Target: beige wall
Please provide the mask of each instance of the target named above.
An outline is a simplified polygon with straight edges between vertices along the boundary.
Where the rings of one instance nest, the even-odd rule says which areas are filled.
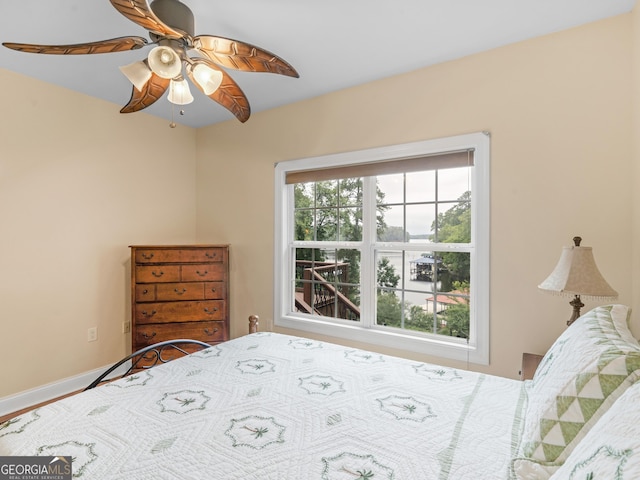
[[[262,317],[263,330],[272,327],[273,175],[274,163],[285,160],[487,130],[492,135],[491,254],[491,365],[483,371],[516,378],[522,352],[544,352],[562,331],[570,314],[569,299],[544,295],[535,288],[554,267],[563,245],[570,245],[572,236],[581,235],[585,246],[593,246],[597,262],[606,278],[620,293],[621,303],[631,303],[631,180],[631,15],[625,15],[498,49],[254,115],[244,126],[230,121],[197,131],[198,241],[228,241],[232,246],[231,310],[234,336],[245,332],[244,319],[254,312]],[[443,359],[397,351],[388,352],[423,360],[454,364]],[[640,319],[634,319],[634,330],[640,334]],[[597,303],[587,302],[588,309]]]
[[[491,365],[483,370],[515,378],[523,351],[543,352],[563,329],[570,310],[567,299],[543,295],[535,287],[553,267],[562,247],[577,233],[592,247],[604,276],[620,293],[620,302],[640,307],[640,293],[633,295],[640,280],[640,247],[640,214],[632,185],[640,183],[640,147],[631,132],[640,115],[638,87],[632,86],[632,65],[640,66],[640,52],[631,48],[640,36],[640,19],[633,13],[265,112],[254,114],[246,125],[233,121],[197,130],[181,127],[169,130],[166,121],[142,114],[119,115],[119,107],[0,69],[0,103],[0,333],[5,361],[0,366],[0,398],[96,368],[118,359],[129,348],[128,335],[121,333],[121,322],[129,319],[129,245],[147,243],[230,242],[232,336],[245,334],[248,314],[260,314],[264,331],[272,327],[273,215],[273,164],[279,161],[486,130],[492,133],[492,222]],[[388,352],[451,365],[443,359],[397,351]],[[98,326],[99,341],[87,343],[87,328]],[[640,334],[640,320],[635,319],[633,329]]]
[[[632,161],[632,170],[630,176],[632,195],[632,203],[633,207],[631,224],[632,232],[632,291],[633,295],[631,304],[633,311],[637,312],[636,316],[640,316],[640,191],[637,187],[640,183],[640,128],[640,8],[637,4],[632,14],[632,64],[633,68],[632,81],[632,146],[633,150]],[[636,335],[640,328],[636,328]]]
[[[0,309],[0,333],[4,361],[0,363],[0,397],[52,382],[109,364],[122,356],[130,344],[128,335],[122,334],[121,322],[129,319],[129,244],[150,242],[171,243],[193,242],[195,237],[195,130],[187,128],[170,129],[166,122],[142,113],[125,116],[119,114],[119,107],[0,69],[0,85],[12,87],[0,89]],[[98,326],[98,341],[87,343],[87,328]]]

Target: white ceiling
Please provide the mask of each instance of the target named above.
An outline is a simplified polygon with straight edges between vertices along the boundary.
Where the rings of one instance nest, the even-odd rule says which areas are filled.
[[[631,11],[636,0],[321,0],[231,0],[227,2],[206,0],[183,0],[195,14],[197,34],[218,35],[250,43],[272,52],[289,62],[301,74],[299,79],[270,74],[228,71],[248,97],[253,113],[259,111],[475,53],[481,51]],[[130,35],[148,36],[146,31],[123,16],[106,0],[0,0],[0,41],[48,44],[80,43]],[[65,56],[19,53],[0,46],[0,65],[4,68],[112,102],[117,110],[129,101],[132,87],[117,67],[144,58],[150,47],[137,51],[96,55]],[[184,107],[185,116],[175,113],[177,123],[198,127],[235,118],[229,112],[193,88],[195,102]],[[165,98],[143,111],[170,120],[172,114],[170,105]]]

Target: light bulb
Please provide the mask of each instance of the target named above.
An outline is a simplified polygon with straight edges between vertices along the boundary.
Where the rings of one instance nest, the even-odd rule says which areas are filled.
[[[179,105],[183,105],[191,103],[194,99],[190,91],[187,81],[183,78],[177,80],[171,80],[170,84],[169,89],[168,99],[171,103]]]
[[[203,91],[207,96],[213,93],[218,89],[222,82],[223,77],[222,72],[214,69],[203,63],[197,63],[192,69],[194,79],[203,90]]]

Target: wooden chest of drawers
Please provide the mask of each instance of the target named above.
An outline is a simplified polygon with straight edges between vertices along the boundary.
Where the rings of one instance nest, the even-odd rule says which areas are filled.
[[[131,246],[132,332],[132,347],[134,351],[157,342],[181,338],[193,339],[215,344],[229,339],[229,313],[228,296],[229,274],[229,245],[195,245],[191,246]]]

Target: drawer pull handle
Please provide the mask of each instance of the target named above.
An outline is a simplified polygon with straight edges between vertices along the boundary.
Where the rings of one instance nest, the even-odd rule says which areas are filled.
[[[144,289],[142,292],[143,295],[145,295],[149,293],[148,289]]]
[[[211,336],[218,332],[219,329],[218,328],[214,328],[213,331],[212,331],[207,328],[205,328],[204,331],[207,335]]]
[[[214,308],[210,309],[207,307],[205,307],[204,310],[204,312],[210,315],[211,315],[215,314],[218,310],[218,308],[216,307],[212,307]]]
[[[205,256],[212,259],[216,257],[217,255],[214,251],[214,253],[205,252]]]
[[[174,291],[176,294],[181,295],[187,292],[186,288],[182,288],[182,290],[180,290],[177,288],[175,288]]]
[[[152,275],[158,278],[163,276],[164,274],[164,272],[162,271],[158,272],[154,271],[152,271]]]
[[[147,318],[149,318],[155,315],[157,312],[156,310],[152,310],[151,313],[148,313],[145,309],[143,312],[142,310],[142,315]]]
[[[151,260],[154,256],[154,254],[152,253],[148,254],[143,252],[142,255],[143,258],[147,260]]]
[[[152,332],[152,333],[153,334],[149,335],[145,332],[141,335],[147,340],[149,340],[155,337],[156,336],[156,332]]]
[[[212,287],[211,290],[211,292],[216,292],[216,288],[214,287]]]
[[[198,275],[202,277],[206,276],[208,273],[208,271],[206,271],[202,272],[198,270],[196,271],[197,275]]]

